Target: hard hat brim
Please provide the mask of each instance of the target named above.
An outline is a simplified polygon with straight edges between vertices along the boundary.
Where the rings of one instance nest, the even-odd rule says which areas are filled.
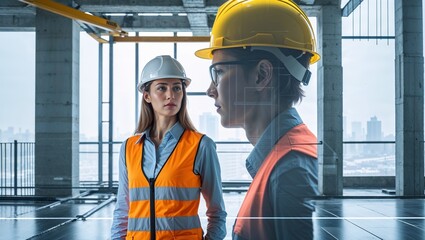
[[[205,48],[203,49],[198,50],[195,52],[195,56],[196,56],[203,59],[212,59],[213,57],[213,56],[212,52],[218,48]]]
[[[138,85],[137,88],[139,91],[139,92],[143,93],[143,90],[146,85],[147,84],[153,81],[161,79],[165,79],[169,78],[178,79],[182,80],[185,84],[187,89],[191,82],[191,79],[186,77],[185,78],[173,76],[160,76],[162,77],[154,78],[153,78],[149,81],[142,83],[141,81]]]
[[[238,48],[252,46],[258,46],[271,47],[282,48],[282,46],[280,45],[272,46],[274,45],[258,44],[248,44],[244,45],[241,45],[223,46],[206,48],[198,50],[195,52],[195,56],[196,56],[203,59],[207,59],[211,60],[213,57],[213,51],[223,49]],[[320,56],[318,53],[309,51],[312,55],[312,56],[310,60],[310,64],[316,63],[316,62],[320,60]],[[301,51],[305,51],[305,49],[298,49]],[[295,48],[291,48],[289,49],[293,49]]]

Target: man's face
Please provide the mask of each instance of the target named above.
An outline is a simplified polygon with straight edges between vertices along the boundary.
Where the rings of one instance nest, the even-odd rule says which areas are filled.
[[[213,55],[211,71],[214,79],[207,91],[208,95],[215,100],[215,104],[218,113],[221,117],[221,124],[225,127],[231,128],[242,127],[245,125],[247,114],[251,108],[248,99],[251,98],[249,89],[252,89],[251,83],[256,81],[252,79],[250,72],[243,68],[242,62],[230,55],[226,54],[226,50],[216,50]]]

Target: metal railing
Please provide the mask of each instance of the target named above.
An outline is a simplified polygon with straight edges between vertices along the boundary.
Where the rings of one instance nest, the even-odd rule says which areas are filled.
[[[0,143],[0,196],[32,196],[35,192],[35,142],[19,142],[15,141]],[[112,155],[113,161],[111,165],[106,161],[100,161],[99,155],[102,155],[104,159],[108,159],[109,152],[104,152],[99,154],[99,142],[80,142],[79,156],[80,168],[80,186],[77,188],[86,189],[95,189],[117,187],[118,175],[118,158],[121,142],[105,142],[100,144],[107,145],[112,143]],[[373,153],[368,147],[377,144],[384,153],[393,152],[394,149],[389,150],[388,146],[394,148],[395,141],[344,141],[344,177],[363,177],[355,174],[361,164],[369,177],[383,176],[388,178],[394,177],[394,170],[388,170],[374,174],[368,171],[368,169],[386,169],[382,166],[389,168],[389,161],[395,164],[393,155],[373,158],[367,156],[368,152]],[[223,189],[231,191],[246,188],[246,182],[250,182],[251,178],[245,169],[245,160],[249,153],[252,149],[252,145],[247,142],[231,141],[216,141],[218,153],[222,172]],[[366,154],[362,157],[350,155],[350,152],[354,152]],[[358,147],[351,149],[352,146]]]
[[[35,193],[35,142],[21,142],[15,141],[0,143],[0,196],[33,196]],[[80,142],[79,156],[80,168],[80,185],[76,188],[85,189],[91,189],[110,188],[111,184],[116,189],[118,180],[118,164],[119,148],[122,142],[105,142],[101,144],[105,145],[112,144],[113,153],[112,151],[113,158],[112,169],[107,161],[99,162],[99,153],[98,142]],[[248,142],[226,141],[220,141],[215,143],[217,144],[217,151],[221,163],[223,176],[228,176],[223,178],[223,187],[231,191],[239,191],[236,182],[243,191],[246,191],[246,182],[251,181],[250,176],[246,173],[245,177],[236,177],[235,173],[246,171],[242,159],[245,159],[252,147]],[[108,152],[102,152],[103,159],[108,159]]]
[[[34,168],[35,144],[32,142],[18,142],[15,140],[14,142],[0,143],[0,195],[17,195],[21,196],[30,195],[34,195],[34,185],[35,181]]]

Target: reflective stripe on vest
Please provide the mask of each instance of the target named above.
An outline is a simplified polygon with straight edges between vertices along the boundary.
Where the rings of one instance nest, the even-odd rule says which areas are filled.
[[[126,145],[126,163],[128,175],[129,193],[129,214],[127,235],[127,239],[171,239],[202,239],[203,234],[198,214],[198,210],[200,199],[200,193],[201,181],[200,176],[193,172],[196,155],[203,135],[189,130],[185,130],[174,149],[160,171],[156,179],[147,179],[143,171],[143,141],[136,143],[141,136],[133,136],[128,139]],[[150,180],[152,181],[154,188],[150,188]],[[151,226],[156,230],[154,232]],[[150,208],[154,209],[153,213]],[[154,195],[151,200],[152,193]]]
[[[266,158],[255,176],[249,188],[238,214],[234,228],[234,233],[246,239],[274,239],[274,232],[267,228],[266,223],[267,219],[272,220],[273,216],[273,212],[267,198],[267,186],[270,175],[274,167],[281,158],[291,151],[298,151],[317,159],[317,139],[303,123],[293,128],[282,137]]]

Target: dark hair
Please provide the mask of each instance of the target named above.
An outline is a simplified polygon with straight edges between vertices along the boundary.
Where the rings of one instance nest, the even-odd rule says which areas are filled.
[[[154,126],[155,122],[155,118],[154,111],[151,104],[147,102],[142,98],[141,109],[139,117],[138,125],[134,133],[142,133],[149,128]],[[184,129],[192,130],[193,131],[197,131],[190,119],[189,115],[187,111],[187,104],[186,85],[183,80],[182,84],[183,92],[183,97],[180,110],[177,114],[177,119],[180,123]],[[144,87],[143,94],[150,91],[151,84],[147,83]]]
[[[264,59],[269,60],[274,66],[273,75],[276,76],[276,81],[272,81],[272,85],[270,87],[276,91],[272,94],[276,97],[276,104],[281,108],[286,109],[301,101],[304,96],[304,92],[301,86],[301,82],[300,82],[290,75],[288,71],[281,61],[280,61],[271,53],[266,51],[260,50],[251,51],[249,46],[244,48],[239,48],[223,49],[228,54],[240,60],[259,60],[257,61],[247,61],[247,63],[243,65],[245,71],[248,71],[258,64],[258,62]],[[310,59],[312,55],[299,50],[287,49],[282,48],[280,49],[286,56],[293,55],[303,66],[308,67]]]

